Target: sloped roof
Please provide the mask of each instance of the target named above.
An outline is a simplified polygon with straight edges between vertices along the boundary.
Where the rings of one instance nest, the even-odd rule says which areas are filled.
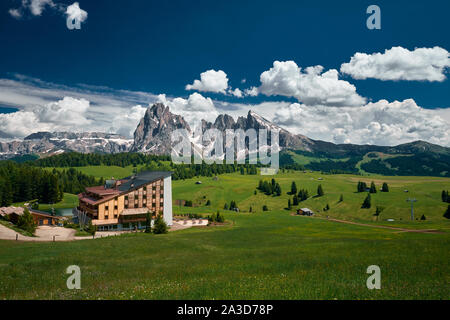
[[[165,171],[145,171],[137,174],[133,176],[128,177],[121,180],[123,182],[116,188],[122,192],[125,192],[134,189],[136,189],[144,185],[148,184],[157,180],[163,179],[171,176],[173,172]]]

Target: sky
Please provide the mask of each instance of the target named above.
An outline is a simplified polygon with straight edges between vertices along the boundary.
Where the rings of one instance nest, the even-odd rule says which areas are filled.
[[[311,138],[340,143],[392,145],[418,140],[450,146],[450,85],[449,78],[450,22],[447,17],[450,10],[450,2],[433,0],[425,1],[264,1],[201,1],[77,0],[3,0],[0,4],[0,138],[20,138],[37,131],[105,131],[130,136],[149,105],[159,101],[168,105],[174,113],[181,114],[193,125],[200,119],[213,121],[218,114],[227,113],[235,117],[244,115],[251,109],[288,130]],[[366,22],[373,12],[367,13],[367,8],[374,3],[380,8],[380,29],[369,29]],[[78,20],[80,29],[72,28]]]

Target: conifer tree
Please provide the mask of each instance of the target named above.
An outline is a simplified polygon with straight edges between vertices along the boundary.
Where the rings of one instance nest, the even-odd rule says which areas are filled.
[[[450,219],[450,206],[449,204],[445,213],[444,212],[444,217],[448,219]]]
[[[323,190],[322,185],[319,185],[317,191],[317,195],[320,197],[324,195],[324,191]]]
[[[371,208],[371,199],[370,192],[365,199],[362,205],[362,208],[369,209],[367,208]]]
[[[370,190],[369,192],[373,194],[376,193],[377,193],[376,186],[374,182],[372,181],[371,183]]]
[[[297,187],[295,181],[293,181],[291,185],[291,195],[297,194]]]

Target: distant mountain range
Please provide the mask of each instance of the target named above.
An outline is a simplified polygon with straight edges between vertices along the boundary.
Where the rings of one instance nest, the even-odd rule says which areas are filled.
[[[93,132],[89,133],[53,132],[38,132],[26,137],[23,141],[0,142],[0,159],[7,159],[15,157],[33,154],[41,156],[48,156],[70,151],[74,151],[84,153],[118,153],[128,151],[133,143],[133,139],[127,139],[119,135]]]
[[[300,164],[315,170],[362,173],[367,172],[395,175],[421,175],[450,176],[450,148],[440,146],[421,141],[413,142],[392,147],[388,146],[340,144],[311,139],[305,136],[291,133],[252,111],[245,117],[240,117],[236,120],[227,114],[219,115],[214,122],[201,121],[201,128],[197,128],[196,134],[182,116],[171,113],[169,107],[159,103],[149,108],[135,130],[134,139],[128,139],[116,134],[99,133],[41,132],[33,134],[20,141],[6,142],[0,143],[0,159],[6,159],[33,154],[40,156],[48,156],[60,153],[73,151],[84,153],[107,153],[138,152],[152,154],[171,154],[171,132],[176,129],[185,129],[192,134],[194,150],[201,147],[195,140],[195,136],[201,132],[213,128],[223,132],[228,129],[257,129],[279,130],[279,145],[282,150],[280,163],[290,165]]]

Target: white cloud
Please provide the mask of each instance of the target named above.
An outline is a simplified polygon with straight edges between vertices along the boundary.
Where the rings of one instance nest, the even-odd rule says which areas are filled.
[[[173,113],[182,115],[194,129],[201,119],[213,122],[219,113],[226,113],[234,117],[247,115],[250,109],[294,133],[303,134],[312,138],[339,143],[375,144],[384,145],[396,145],[417,140],[423,140],[450,147],[450,108],[438,109],[425,109],[420,107],[411,99],[400,102],[390,102],[382,100],[359,107],[338,107],[319,105],[311,106],[283,101],[273,101],[256,104],[223,102],[205,97],[198,93],[193,93],[187,98],[174,98],[142,92],[133,92],[122,90],[114,90],[104,87],[85,86],[71,87],[61,86],[22,76],[16,76],[16,80],[0,79],[0,105],[20,108],[18,112],[0,115],[0,130],[12,136],[22,137],[38,131],[115,132],[131,137],[147,106],[159,101],[168,105]]]
[[[86,86],[72,87],[63,86],[45,82],[37,79],[16,75],[16,80],[6,79],[0,79],[0,105],[19,108],[20,110],[14,113],[1,115],[0,128],[11,135],[21,138],[33,132],[44,131],[72,130],[78,132],[89,131],[112,132],[120,132],[130,138],[140,119],[135,120],[143,111],[136,105],[147,105],[157,101],[157,96],[149,93],[120,90],[115,90],[105,87]],[[78,101],[85,101],[89,103],[88,110],[79,118],[68,109],[64,97],[69,97]],[[77,123],[71,123],[67,120],[62,121],[66,111]],[[74,110],[78,113],[83,110],[73,103]],[[20,119],[24,119],[24,123],[20,126]],[[55,105],[56,101],[63,100]],[[64,110],[59,110],[60,106]]]
[[[221,93],[226,94],[226,90],[228,89],[228,81],[227,74],[221,70],[217,71],[213,70],[209,70],[200,74],[200,80],[195,80],[193,84],[186,86],[186,90],[195,90],[203,92],[210,92]]]
[[[117,114],[114,118],[112,122],[113,126],[111,127],[109,131],[117,133],[125,137],[132,137],[136,129],[136,128],[140,121],[144,116],[147,108],[140,105],[136,105],[131,108],[128,113],[122,114]]]
[[[241,98],[243,97],[243,92],[238,88],[234,89],[233,91],[233,89],[229,89],[229,94],[230,94],[236,97]]]
[[[21,1],[21,5],[19,8],[11,9],[9,10],[9,14],[13,17],[17,19],[21,18],[22,17],[24,12],[28,11],[34,16],[41,16],[46,7],[57,8],[58,6],[51,0],[23,0]]]
[[[338,70],[331,69],[323,73],[323,66],[307,67],[304,71],[293,61],[275,61],[271,69],[262,73],[260,77],[261,85],[257,92],[270,96],[278,95],[296,98],[300,102],[310,105],[318,104],[336,106],[359,106],[364,104],[366,99],[357,94],[355,86],[346,81],[338,79]]]
[[[21,110],[14,113],[4,114],[0,114],[0,130],[17,137],[22,137],[38,131],[81,131],[88,128],[92,121],[86,118],[86,113],[90,106],[89,100],[81,99],[77,99],[70,97],[65,97],[61,100],[44,106],[38,106],[31,110]]]
[[[370,144],[385,145],[396,145],[417,140],[422,140],[450,147],[450,124],[441,115],[442,111],[421,108],[411,98],[400,102],[396,101],[390,102],[383,100],[357,108],[347,107],[309,106],[296,103],[278,108],[273,117],[274,122],[294,132],[303,134],[311,138],[338,143]]]
[[[36,16],[40,16],[45,8],[46,6],[55,7],[55,5],[52,0],[23,0],[23,6],[29,8],[32,14]]]
[[[33,16],[41,16],[44,11],[47,7],[57,11],[61,14],[65,14],[69,18],[73,20],[75,19],[81,22],[83,22],[87,19],[88,13],[80,8],[79,3],[75,2],[71,5],[67,6],[64,4],[57,3],[52,0],[22,0],[20,8],[13,8],[8,11],[11,16],[17,19],[23,18],[21,17],[28,12]]]
[[[191,127],[197,126],[202,119],[204,120],[213,122],[219,114],[211,98],[204,98],[201,94],[197,93],[193,93],[186,99],[178,97],[179,98],[169,99],[164,95],[159,95],[159,101],[169,106],[172,113],[181,115],[188,122]]]
[[[371,54],[361,53],[356,53],[351,59],[349,63],[345,63],[341,65],[341,72],[349,75],[356,79],[363,79],[372,78],[382,80],[411,80],[434,81],[443,81],[446,79],[445,72],[446,68],[450,67],[450,57],[448,51],[440,47],[428,48],[417,48],[413,51],[400,47],[394,47],[382,53],[375,53]]]
[[[17,19],[20,19],[22,16],[22,14],[20,10],[18,9],[11,9],[8,11],[11,16]]]
[[[249,88],[244,90],[245,95],[249,96],[253,96],[253,97],[258,95],[259,94],[258,89],[259,88],[253,87]]]
[[[70,20],[75,20],[80,22],[84,22],[87,18],[88,17],[88,13],[80,8],[78,2],[74,2],[73,4],[67,7],[66,14]]]

